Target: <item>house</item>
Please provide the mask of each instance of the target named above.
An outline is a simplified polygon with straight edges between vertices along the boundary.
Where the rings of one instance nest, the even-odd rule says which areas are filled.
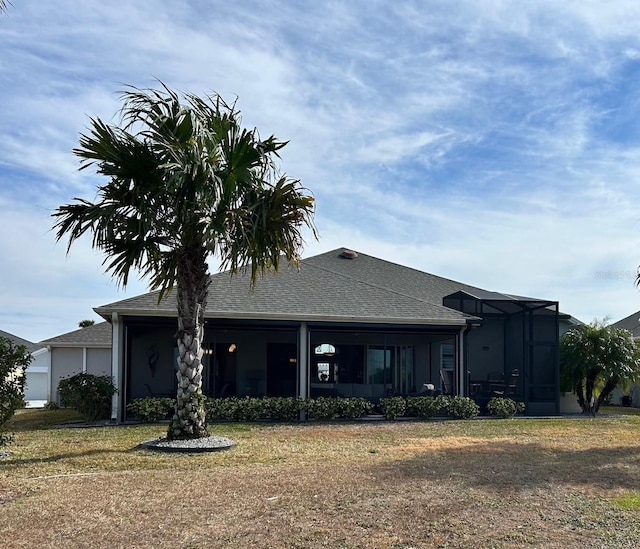
[[[611,400],[613,404],[623,404],[635,407],[640,407],[640,382],[626,387],[617,386],[611,394]],[[640,310],[612,324],[612,326],[628,330],[636,341],[640,338]]]
[[[111,358],[112,325],[106,322],[101,322],[96,324],[69,332],[40,342],[47,354],[49,376],[47,382],[47,399],[59,404],[57,390],[60,379],[82,372],[98,375],[111,375],[112,371]]]
[[[23,345],[31,355],[33,360],[26,370],[25,387],[25,400],[28,407],[36,407],[44,405],[49,398],[48,387],[48,365],[47,350],[41,345],[0,330],[0,337],[4,337],[8,339],[15,345]]]
[[[560,315],[558,302],[488,291],[346,249],[339,249],[302,260],[299,269],[289,268],[264,276],[251,290],[249,273],[232,276],[227,272],[212,274],[206,313],[203,391],[209,396],[288,396],[315,397],[323,395],[356,396],[376,399],[393,394],[419,394],[426,384],[433,384],[443,392],[456,395],[468,395],[484,403],[493,395],[506,395],[525,402],[529,414],[556,414],[559,410],[558,344]],[[126,404],[133,399],[148,396],[173,396],[176,392],[176,350],[173,337],[176,330],[175,293],[159,301],[157,291],[105,305],[94,310],[112,325],[112,374],[119,391],[114,400],[113,417],[120,422],[126,420]]]

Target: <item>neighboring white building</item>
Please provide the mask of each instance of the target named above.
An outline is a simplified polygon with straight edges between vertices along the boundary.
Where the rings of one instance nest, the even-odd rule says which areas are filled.
[[[43,341],[38,344],[45,347],[47,364],[46,369],[48,375],[46,384],[48,399],[58,403],[57,387],[61,379],[83,372],[95,375],[111,375],[111,350],[112,332],[111,325],[105,321],[87,327],[78,329]],[[45,362],[44,354],[41,362]]]
[[[36,407],[43,406],[49,399],[48,383],[49,377],[49,354],[47,349],[41,345],[29,341],[4,331],[0,331],[0,337],[4,337],[10,340],[16,345],[22,345],[29,351],[33,359],[26,372],[25,391],[25,399],[28,407]]]
[[[57,389],[60,379],[82,372],[98,375],[111,375],[111,342],[112,332],[110,324],[102,322],[91,326],[72,331],[38,343],[34,343],[6,332],[0,331],[0,337],[8,337],[14,344],[25,346],[34,359],[26,370],[25,399],[28,407],[41,407],[50,401],[58,402]]]

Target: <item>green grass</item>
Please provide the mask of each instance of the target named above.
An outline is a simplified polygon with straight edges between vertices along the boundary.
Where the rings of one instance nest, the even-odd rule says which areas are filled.
[[[640,408],[629,407],[617,406],[605,406],[601,407],[600,411],[604,413],[611,413],[627,415],[633,415],[637,416],[640,415]]]
[[[640,492],[640,416],[627,415],[593,418],[451,420],[290,424],[219,424],[209,427],[212,433],[233,438],[238,444],[232,451],[191,455],[157,453],[139,448],[141,441],[165,435],[166,424],[88,427],[65,423],[79,419],[66,411],[23,410],[10,421],[15,434],[11,457],[0,460],[0,538],[6,547],[145,547],[164,548],[265,547],[300,548],[333,547],[357,548],[444,547],[452,548],[585,547],[636,547]]]
[[[613,502],[622,509],[627,510],[640,510],[640,492],[629,492],[613,498]]]

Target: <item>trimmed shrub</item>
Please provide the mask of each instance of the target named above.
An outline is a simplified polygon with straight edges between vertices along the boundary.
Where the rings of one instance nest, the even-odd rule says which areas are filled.
[[[294,397],[264,397],[265,413],[265,419],[279,420],[284,421],[296,421],[303,406],[303,399]]]
[[[447,407],[448,399],[441,395],[436,396],[407,397],[406,402],[407,406],[406,415],[418,418],[425,419],[431,418],[435,416],[443,409]]]
[[[393,397],[380,398],[380,406],[383,414],[386,419],[394,419],[403,416],[405,413],[407,404],[405,398],[398,396]]]
[[[138,419],[145,423],[154,423],[164,419],[168,419],[175,409],[175,399],[164,397],[146,397],[144,398],[134,399],[127,407],[128,410],[135,414]]]
[[[308,419],[317,420],[348,419],[356,419],[364,415],[370,411],[373,405],[366,398],[352,397],[320,397],[313,399],[309,399],[302,401],[302,407],[307,412]]]
[[[61,404],[66,407],[72,408],[79,412],[87,422],[94,422],[101,419],[107,419],[111,417],[112,397],[117,391],[110,376],[100,376],[84,373],[80,373],[64,379],[59,382],[58,389],[60,396]]]
[[[509,398],[497,397],[492,397],[487,404],[487,408],[491,414],[504,419],[513,417],[518,412],[524,412],[525,408],[524,403],[515,401]]]
[[[349,419],[357,419],[369,413],[373,407],[373,404],[365,398],[357,397],[338,398],[338,412],[340,418]]]
[[[304,408],[307,413],[309,419],[318,420],[330,420],[339,418],[341,412],[340,407],[339,398],[335,397],[319,397],[314,399],[309,399],[304,402]]]
[[[459,419],[470,419],[479,415],[480,409],[473,399],[468,397],[456,396],[448,400],[447,408],[449,416]]]

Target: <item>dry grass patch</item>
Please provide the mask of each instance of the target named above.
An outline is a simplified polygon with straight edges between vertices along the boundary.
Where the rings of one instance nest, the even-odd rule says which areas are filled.
[[[391,548],[426,547],[637,547],[638,508],[615,503],[640,485],[640,418],[621,417],[592,419],[451,421],[312,424],[304,425],[217,425],[211,431],[235,439],[239,445],[231,452],[191,455],[155,453],[137,448],[139,441],[163,435],[164,426],[49,429],[17,432],[12,458],[0,461],[0,538],[13,547],[155,547],[198,548],[221,547],[350,547]],[[25,528],[24,524],[38,524],[38,528]]]

